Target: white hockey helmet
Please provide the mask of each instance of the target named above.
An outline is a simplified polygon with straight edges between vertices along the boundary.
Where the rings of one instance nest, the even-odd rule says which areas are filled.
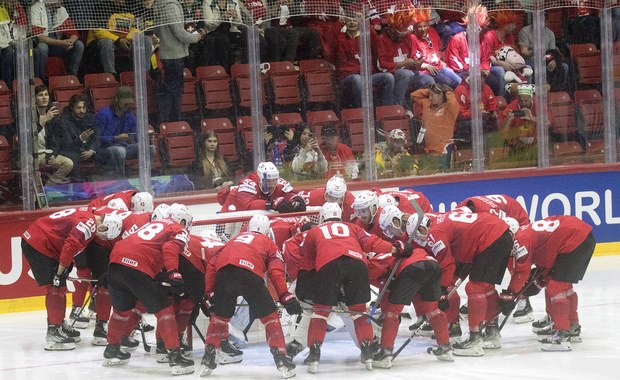
[[[396,206],[392,205],[388,205],[384,207],[379,215],[379,226],[386,236],[390,238],[395,235],[400,235],[402,232],[402,228],[403,224],[402,222],[403,212],[399,210]]]
[[[257,174],[259,179],[259,183],[260,189],[264,194],[271,194],[275,189],[277,185],[277,181],[280,177],[279,171],[275,165],[271,162],[261,162],[258,166],[257,170]]]
[[[341,204],[343,203],[345,195],[347,191],[347,186],[345,181],[341,176],[334,175],[327,181],[325,189],[325,202],[335,202]]]
[[[378,196],[378,206],[381,207],[385,207],[390,205],[392,206],[396,206],[396,200],[392,195],[388,194],[382,194]]]
[[[368,190],[359,194],[355,199],[352,206],[354,210],[356,215],[366,224],[370,224],[373,220],[378,208],[378,199],[377,195],[372,191]]]
[[[101,223],[97,228],[96,232],[98,237],[104,240],[112,240],[116,238],[121,234],[122,228],[122,219],[119,215],[110,213],[104,215]]]
[[[119,198],[114,198],[107,203],[106,207],[117,210],[125,211],[129,211],[129,210],[123,200]]]
[[[201,237],[210,239],[218,241],[221,241],[221,238],[218,236],[216,231],[211,229],[200,229],[196,234]]]
[[[520,226],[517,220],[511,217],[505,216],[503,219],[503,221],[507,224],[512,235],[514,236],[518,230]]]
[[[190,229],[192,224],[193,218],[188,209],[185,205],[176,203],[174,203],[168,207],[168,218],[177,222],[183,226],[186,230]]]
[[[150,193],[146,192],[139,192],[134,194],[131,200],[131,210],[135,212],[152,212],[154,208],[153,197]]]
[[[170,206],[170,205],[164,203],[159,205],[153,210],[153,211],[151,215],[151,221],[161,220],[164,219],[168,218],[168,210]]]
[[[408,221],[407,219],[406,231],[410,238],[412,238],[417,242],[422,242],[426,241],[429,229],[431,224],[431,220],[424,214],[421,219],[417,212],[410,215]]]
[[[265,215],[261,214],[257,214],[252,217],[248,223],[247,231],[254,232],[269,236],[270,228],[270,223],[269,218]]]
[[[339,205],[335,202],[326,202],[322,207],[319,214],[319,222],[322,223],[327,220],[334,219],[341,220],[342,216],[342,210]]]

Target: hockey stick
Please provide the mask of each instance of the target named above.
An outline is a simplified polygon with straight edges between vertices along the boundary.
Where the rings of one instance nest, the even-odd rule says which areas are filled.
[[[85,278],[75,277],[69,277],[68,276],[67,281],[78,282],[85,282],[92,283],[96,283],[99,281],[96,279]]]
[[[73,327],[77,321],[77,320],[82,314],[84,310],[87,306],[90,301],[98,292],[98,286],[94,285],[91,291],[81,307],[79,309],[77,313],[74,317],[73,321],[71,324],[71,328],[74,328]]]
[[[534,274],[530,280],[524,286],[519,293],[515,296],[515,300],[519,300],[520,298],[530,286],[532,286],[538,278],[542,275],[542,271],[539,272],[539,268],[537,266],[534,273]],[[499,327],[500,332],[504,326],[509,318],[514,312],[515,308],[516,310],[516,304],[515,307],[510,312],[503,320]],[[500,312],[497,317],[499,317]]]
[[[191,323],[193,324],[192,325],[195,330],[198,334],[204,345],[205,341],[205,337],[200,330],[195,321]]]
[[[151,352],[151,346],[147,343],[145,334],[144,327],[142,319],[141,319],[138,325],[139,329],[140,329],[142,341],[143,343],[143,347],[146,352],[149,353]]]
[[[439,306],[440,310],[444,311],[448,309],[449,307],[449,305],[450,297],[451,299],[455,292],[456,293],[458,289],[464,281],[464,279],[463,278],[459,278],[459,279],[455,284],[454,286],[447,295],[446,298],[447,303],[448,301],[448,308],[445,309],[445,310],[440,307]]]
[[[310,311],[311,312],[315,311],[320,312],[326,312],[339,314],[358,315],[365,317],[370,321],[374,322],[378,325],[381,325],[382,323],[380,320],[367,314],[367,313],[341,309],[337,309],[317,308],[319,309],[311,308],[302,308],[302,310]]]

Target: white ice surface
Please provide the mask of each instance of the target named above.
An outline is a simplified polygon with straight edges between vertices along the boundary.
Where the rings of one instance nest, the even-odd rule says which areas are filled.
[[[304,352],[296,358],[298,379],[441,379],[452,380],[475,379],[513,379],[517,380],[546,379],[604,380],[620,378],[620,267],[620,256],[594,257],[585,279],[575,287],[579,297],[579,309],[583,343],[573,345],[572,352],[542,352],[529,323],[517,325],[511,319],[502,331],[502,348],[498,350],[486,350],[484,358],[456,358],[454,363],[439,362],[425,351],[434,342],[427,338],[416,337],[395,361],[392,369],[367,371],[358,360],[359,351],[350,340],[347,332],[329,333],[324,344],[318,373],[313,375],[306,372],[303,362]],[[44,311],[0,315],[0,379],[88,380],[93,379],[149,379],[171,377],[168,364],[156,364],[154,354],[147,354],[141,347],[132,353],[132,358],[126,366],[111,368],[101,366],[103,347],[91,346],[93,324],[86,330],[82,330],[82,341],[75,350],[64,352],[45,352],[43,348],[46,327]],[[244,347],[244,361],[239,364],[220,366],[208,377],[215,379],[281,379],[260,331],[250,335],[251,343]],[[544,297],[540,295],[531,300],[537,319],[544,315]],[[203,351],[202,344],[195,334],[193,354],[197,370]],[[395,346],[399,347],[408,336],[409,319],[404,319]],[[152,332],[146,338],[153,345],[155,339]],[[180,378],[198,378],[197,372]],[[462,329],[467,330],[466,321],[461,321]]]

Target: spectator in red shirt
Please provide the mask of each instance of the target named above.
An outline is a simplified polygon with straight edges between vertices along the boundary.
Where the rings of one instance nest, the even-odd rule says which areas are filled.
[[[335,174],[346,175],[347,178],[356,179],[359,173],[358,167],[352,152],[351,148],[339,141],[338,130],[334,124],[324,124],[321,130],[322,143],[320,148],[328,163],[328,170],[327,174],[329,178]]]
[[[450,38],[445,51],[445,59],[447,66],[463,78],[467,75],[469,68],[469,51],[466,30],[459,31]],[[484,29],[488,23],[488,16],[486,7],[479,5],[474,8],[470,8],[468,13],[476,12],[476,20],[479,28]],[[454,24],[457,26],[466,29],[468,24],[468,18],[466,14],[460,22]]]
[[[454,138],[464,140],[470,143],[471,139],[472,114],[471,112],[470,85],[470,78],[468,75],[455,90],[455,94],[459,107],[459,112],[457,120],[457,126]],[[478,106],[482,115],[483,125],[483,129],[484,133],[496,131],[498,126],[498,121],[496,111],[497,103],[492,90],[484,81],[486,78],[483,72],[482,77],[482,90],[480,94],[480,103]]]
[[[495,56],[496,51],[503,46],[511,46],[516,49],[515,39],[513,33],[516,27],[516,14],[512,11],[498,11],[491,14],[492,26],[481,36],[480,59],[480,68],[488,73],[488,77],[487,82],[493,91],[497,96],[505,96],[505,83],[504,76],[506,71],[514,70],[508,62],[498,60]]]

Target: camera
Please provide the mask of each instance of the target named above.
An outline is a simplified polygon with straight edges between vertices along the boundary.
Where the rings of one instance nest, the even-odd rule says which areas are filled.
[[[513,116],[517,117],[521,117],[525,116],[525,114],[524,110],[520,109],[516,110],[513,110],[512,112]]]
[[[272,134],[273,138],[273,140],[278,141],[283,139],[284,137],[284,133],[288,128],[285,126],[275,126],[271,125],[267,127],[267,132]]]

